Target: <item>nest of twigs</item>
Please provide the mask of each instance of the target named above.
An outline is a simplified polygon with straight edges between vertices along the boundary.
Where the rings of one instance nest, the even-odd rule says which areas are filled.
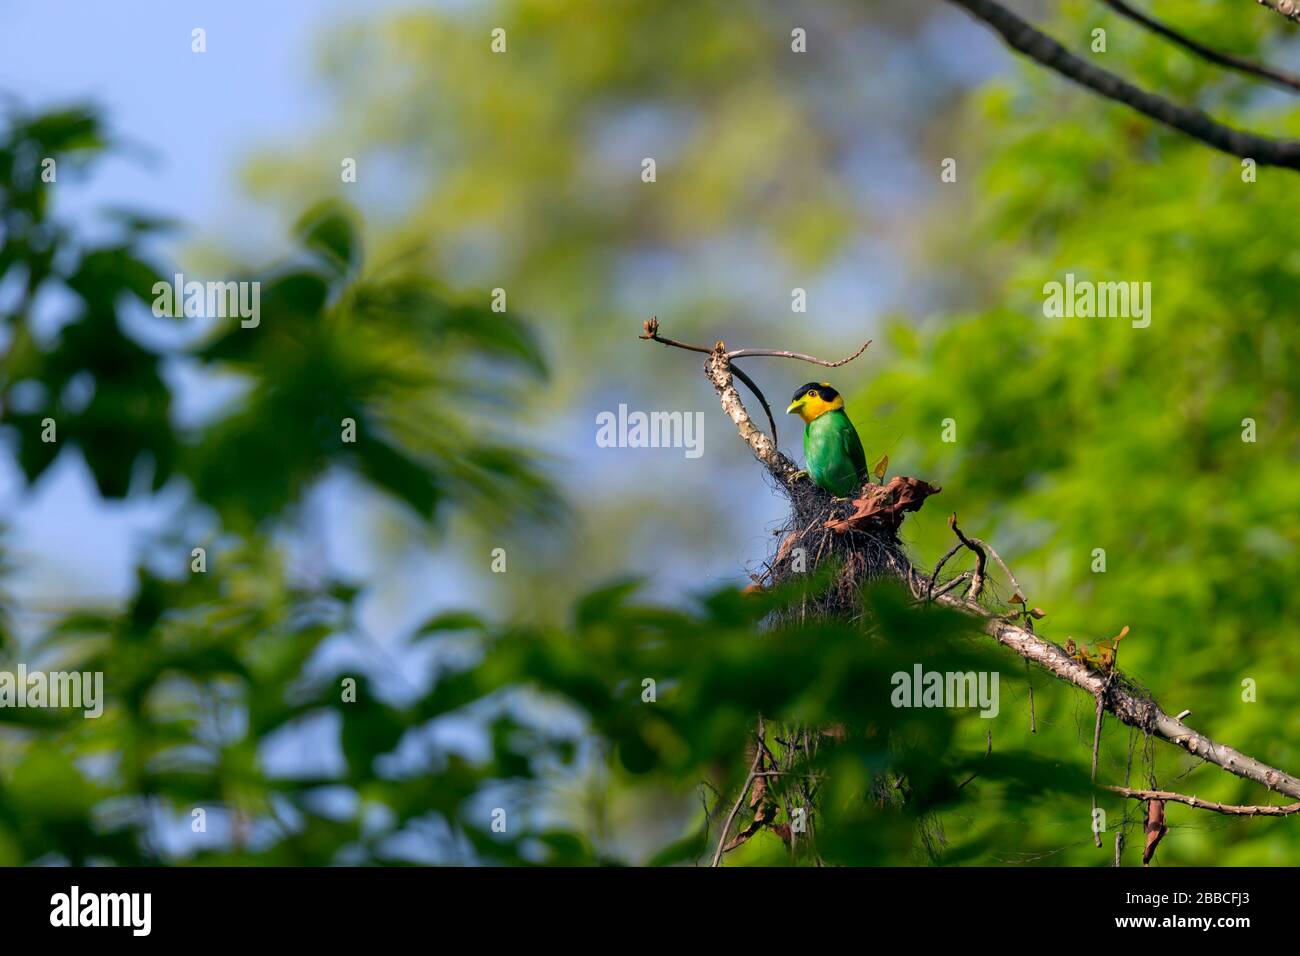
[[[834,575],[828,587],[807,595],[797,608],[791,608],[788,614],[857,618],[861,613],[861,586],[874,579],[909,579],[912,566],[897,532],[906,512],[919,510],[925,499],[941,489],[915,478],[896,477],[885,483],[866,482],[852,499],[836,499],[803,476],[795,480],[780,483],[791,504],[789,519],[774,531],[774,550],[765,563],[765,572],[758,582],[764,587],[800,579],[825,567]]]

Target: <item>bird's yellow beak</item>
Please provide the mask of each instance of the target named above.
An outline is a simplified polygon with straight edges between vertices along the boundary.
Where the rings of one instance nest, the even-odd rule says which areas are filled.
[[[798,412],[806,403],[806,397],[801,396],[790,404],[786,410],[787,414]]]

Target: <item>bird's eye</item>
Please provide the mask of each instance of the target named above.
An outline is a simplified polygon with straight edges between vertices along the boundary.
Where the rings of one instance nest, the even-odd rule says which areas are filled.
[[[815,398],[817,394],[815,390],[809,390],[806,397],[811,398]]]

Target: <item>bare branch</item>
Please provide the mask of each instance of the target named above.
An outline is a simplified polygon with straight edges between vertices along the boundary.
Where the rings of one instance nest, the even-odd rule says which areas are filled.
[[[1239,130],[1218,122],[1200,110],[1178,105],[1133,84],[1072,54],[1059,43],[993,0],[948,0],[989,25],[1013,48],[1065,77],[1110,99],[1124,104],[1167,126],[1178,130],[1220,151],[1266,165],[1300,170],[1300,141],[1274,139]],[[1300,0],[1268,0],[1273,4],[1294,4]]]
[[[686,343],[660,336],[658,332],[659,326],[657,316],[643,322],[643,334],[638,338],[654,341],[669,346],[691,351],[707,354],[712,352],[713,348]]]
[[[1172,792],[1155,790],[1144,790],[1115,786],[1106,786],[1104,789],[1138,800],[1157,800],[1182,803],[1197,808],[1229,815],[1246,816],[1286,816],[1300,812],[1300,802],[1283,805],[1270,805],[1254,806],[1228,805],[1200,799],[1195,796],[1188,796]]]
[[[713,856],[711,866],[716,867],[720,865],[721,858],[727,847],[727,837],[738,813],[761,767],[765,754],[765,724],[761,715],[758,720],[754,760],[744,784],[724,824],[720,838]]]
[[[1294,92],[1300,92],[1300,76],[1211,48],[1179,32],[1133,7],[1123,0],[1101,0],[1121,15],[1199,56],[1209,62],[1263,79]]]
[[[1096,711],[1093,744],[1092,748],[1091,779],[1095,784],[1098,765],[1099,749],[1105,709],[1105,691],[1096,697]],[[1100,849],[1102,844],[1100,831],[1094,827],[1093,830],[1095,846]],[[1094,794],[1091,803],[1094,814],[1096,809],[1096,799]]]
[[[1105,708],[1122,722],[1182,748],[1192,755],[1216,765],[1233,774],[1300,800],[1300,779],[1268,765],[1227,745],[1217,743],[1161,710],[1152,699],[1136,695],[1122,685],[1116,683],[1105,695]],[[941,603],[983,617],[985,631],[1000,643],[1063,680],[1079,687],[1095,698],[1104,692],[1108,677],[1072,658],[1059,646],[1016,624],[953,595],[935,599]]]
[[[927,595],[929,600],[935,596],[934,588],[941,570],[946,564],[963,546],[960,541],[951,547],[943,556],[935,566],[930,579]]]
[[[1099,747],[1105,709],[1104,702],[1104,695],[1098,695],[1096,702],[1095,722],[1091,769],[1091,779],[1095,783],[1098,766]]]
[[[773,445],[779,447],[779,442],[775,420],[770,406],[763,393],[752,379],[738,367],[732,364],[731,370],[751,391],[759,401],[765,411],[771,431]]]
[[[718,393],[723,410],[733,422],[740,436],[750,447],[753,454],[778,480],[787,482],[793,479],[798,470],[793,461],[779,451],[774,441],[762,432],[752,421],[732,382],[732,369],[723,344],[719,342],[705,364],[705,373]]]
[[[970,579],[972,575],[970,571],[963,571],[946,583],[937,591],[931,591],[929,595],[930,599],[936,598],[946,594]]]
[[[969,538],[962,532],[957,523],[955,512],[950,515],[949,525],[963,546],[975,553],[977,557],[977,563],[972,577],[970,586],[966,593],[965,599],[969,602],[978,599],[982,592],[986,578],[986,553],[983,543],[978,539]]]
[[[1006,575],[1013,588],[1013,593],[1010,602],[1020,604],[1027,611],[1027,599],[1023,593],[1015,576],[1006,563],[991,545],[983,541],[978,542],[994,559]]]
[[[1026,659],[1025,661],[1026,683],[1028,695],[1029,715],[1029,730],[1031,734],[1036,734],[1036,720],[1034,694],[1032,682],[1032,671],[1030,661]]]
[[[1296,0],[1255,0],[1260,5],[1266,7],[1294,22],[1300,23],[1300,2]]]
[[[860,356],[869,346],[872,340],[867,340],[855,353],[841,360],[829,361],[804,353],[782,350],[760,349],[738,349],[725,353],[728,360],[746,357],[779,357],[795,359],[830,368],[843,366]],[[643,333],[639,338],[658,342],[665,345],[706,354],[712,352],[713,348],[681,342],[658,335],[659,324],[656,316],[643,323]]]
[[[727,353],[728,360],[743,357],[758,357],[762,356],[791,358],[830,368],[839,367],[849,363],[863,353],[871,345],[871,340],[867,340],[856,352],[846,358],[836,361],[827,361],[807,354],[783,350],[751,349],[740,349]]]
[[[985,760],[991,755],[992,749],[992,743],[991,728],[986,731],[986,747]],[[964,780],[958,785],[957,789],[962,790],[968,784],[978,776],[979,771],[975,770]]]
[[[712,354],[714,348],[685,343],[658,335],[659,325],[656,316],[643,323],[643,334],[638,337],[644,340],[654,341],[664,345],[705,354]],[[763,393],[752,379],[739,368],[732,365],[730,370],[749,388],[760,402],[766,413],[771,431],[773,448],[778,444],[777,428],[771,408]]]

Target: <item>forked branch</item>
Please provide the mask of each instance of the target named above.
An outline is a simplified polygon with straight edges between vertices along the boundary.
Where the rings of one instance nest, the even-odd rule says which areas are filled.
[[[947,0],[990,26],[1009,46],[1055,72],[1111,100],[1124,104],[1162,124],[1180,131],[1220,151],[1264,164],[1300,170],[1300,142],[1270,138],[1234,128],[1215,120],[1199,109],[1181,106],[1146,90],[1073,54],[1058,42],[994,0]],[[1294,8],[1300,0],[1259,0],[1280,12]]]
[[[660,335],[657,317],[643,322],[643,331],[639,338],[672,347],[709,355],[705,365],[705,373],[719,395],[721,406],[757,459],[780,481],[791,482],[799,472],[795,463],[778,450],[776,425],[770,406],[759,387],[733,362],[738,357],[777,357],[794,359],[832,368],[843,366],[863,353],[870,344],[870,339],[852,355],[837,361],[824,360],[808,354],[781,350],[751,349],[728,350],[721,340],[709,347],[682,342]],[[771,438],[754,424],[732,381],[733,376],[741,380],[756,396],[766,412],[771,432]]]

